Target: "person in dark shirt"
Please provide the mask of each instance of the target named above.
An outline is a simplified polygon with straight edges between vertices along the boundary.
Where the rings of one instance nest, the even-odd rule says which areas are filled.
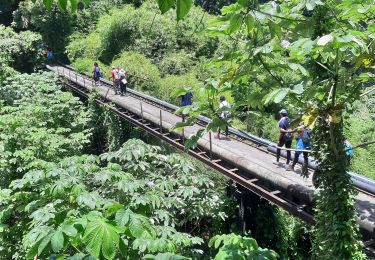
[[[279,147],[281,147],[285,145],[286,148],[290,149],[291,147],[292,142],[293,138],[293,134],[294,130],[290,129],[290,121],[291,121],[286,110],[282,109],[280,112],[281,118],[278,124],[280,133],[279,138],[277,145]],[[280,157],[281,149],[277,148],[276,160],[277,165],[279,162]],[[288,166],[291,158],[291,151],[287,149],[287,161],[286,163]]]
[[[193,94],[189,91],[182,96],[181,97],[181,106],[185,106],[192,105],[192,102]]]
[[[94,65],[92,72],[93,74],[93,78],[96,86],[97,85],[100,83],[101,71],[99,66],[97,62],[95,62]]]

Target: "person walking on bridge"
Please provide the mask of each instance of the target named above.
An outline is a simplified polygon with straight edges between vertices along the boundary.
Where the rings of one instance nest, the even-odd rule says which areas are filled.
[[[226,111],[230,109],[230,105],[223,95],[222,97],[221,95],[220,99],[220,103],[219,107],[222,111],[223,110],[220,115],[221,119],[227,122],[227,124],[230,117],[230,112],[228,111]],[[230,140],[230,138],[228,136],[229,132],[228,125],[228,123],[225,128],[225,132],[226,140]],[[220,127],[216,135],[215,136],[216,139],[220,139],[220,132],[221,130]]]
[[[97,85],[100,83],[101,71],[99,66],[97,62],[95,62],[94,65],[92,73],[93,73],[93,78],[96,86]]]
[[[119,71],[120,89],[120,94],[123,95],[125,94],[126,96],[126,90],[128,82],[127,81],[126,77],[126,73],[124,69],[122,69]]]
[[[119,84],[120,80],[119,82],[119,69],[113,66],[111,72],[111,78],[113,82],[113,86],[115,93],[116,96],[118,94]]]
[[[279,111],[281,118],[278,124],[280,133],[279,138],[277,145],[276,163],[277,164],[279,164],[280,154],[281,154],[281,150],[280,148],[284,146],[288,149],[292,148],[291,147],[292,142],[293,138],[293,134],[294,130],[290,128],[290,123],[291,121],[285,108]],[[286,163],[288,166],[291,158],[291,151],[287,149],[287,161]]]

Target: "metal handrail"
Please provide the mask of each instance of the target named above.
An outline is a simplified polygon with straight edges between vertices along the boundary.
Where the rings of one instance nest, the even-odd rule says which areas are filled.
[[[276,153],[277,144],[273,142],[263,138],[247,133],[233,127],[229,127],[229,133],[234,135],[240,138],[251,142],[261,146],[267,147],[267,150],[272,153]],[[375,181],[364,176],[352,172],[348,172],[352,180],[356,187],[369,192],[375,195]],[[180,107],[169,103],[165,101],[156,98],[142,93],[130,88],[127,88],[127,91],[133,95],[148,101],[155,103],[168,109],[174,111],[178,110]],[[315,158],[309,156],[309,163],[308,167],[315,170],[317,168],[317,164]],[[74,68],[68,65],[64,64],[58,62],[58,64],[70,70],[79,75],[90,76],[85,73],[77,73]],[[211,122],[210,118],[203,116],[199,116],[198,119],[207,124]],[[108,85],[112,85],[112,82],[101,77],[100,81]],[[302,163],[303,158],[299,158],[299,162]],[[286,156],[282,154],[283,157],[287,157]],[[293,154],[291,158],[293,160]]]

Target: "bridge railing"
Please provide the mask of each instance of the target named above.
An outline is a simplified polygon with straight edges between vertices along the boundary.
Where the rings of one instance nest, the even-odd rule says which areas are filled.
[[[269,152],[275,154],[277,149],[277,144],[269,140],[247,133],[233,127],[229,127],[229,133],[238,137],[244,140],[249,141],[258,145],[266,147]],[[349,173],[353,182],[356,187],[362,190],[370,193],[375,195],[375,181],[364,176],[351,172]],[[174,112],[181,107],[174,105],[167,102],[148,95],[135,90],[131,88],[127,88],[127,91],[134,96],[152,103],[156,104]],[[68,65],[64,64],[58,62],[59,65],[68,69],[74,73],[82,76],[91,77],[91,76],[85,73],[77,73],[74,68]],[[309,156],[309,163],[308,167],[314,170],[317,168],[317,164],[315,158]],[[203,124],[207,124],[211,122],[210,118],[203,116],[199,116],[199,119]],[[112,86],[112,82],[101,77],[99,81],[109,86]],[[286,152],[282,150],[281,155],[282,157],[286,157]],[[303,158],[299,158],[299,163],[303,164]],[[75,78],[70,77],[71,80]],[[294,156],[292,153],[292,160]],[[90,82],[94,82],[91,79]]]

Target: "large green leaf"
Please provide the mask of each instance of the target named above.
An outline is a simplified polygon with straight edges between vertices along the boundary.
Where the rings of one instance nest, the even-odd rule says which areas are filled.
[[[61,231],[57,231],[52,235],[51,240],[51,244],[52,250],[56,253],[60,251],[63,247],[64,243],[64,237],[62,232]]]
[[[129,209],[120,209],[116,214],[116,221],[119,226],[127,227],[130,233],[129,235],[135,238],[140,238],[144,237],[149,238],[155,237],[155,232],[149,221],[145,216],[137,214],[133,212]]]
[[[62,12],[63,11],[66,10],[67,4],[67,0],[58,0],[58,6]]]
[[[229,26],[228,31],[229,33],[233,33],[240,29],[241,25],[243,21],[243,16],[240,14],[236,14],[231,17]]]
[[[192,0],[177,0],[176,6],[177,18],[178,21],[184,18],[189,11],[192,5]]]
[[[274,101],[275,103],[279,103],[286,97],[289,92],[289,89],[283,88],[284,89],[280,89],[278,93],[274,96]]]
[[[162,13],[163,14],[173,7],[174,3],[175,0],[157,0],[158,5],[160,10]]]
[[[70,0],[71,10],[73,12],[75,12],[77,10],[78,0]]]
[[[47,9],[50,10],[52,6],[53,2],[53,0],[43,0],[43,2]]]
[[[104,218],[94,214],[90,213],[87,217],[88,222],[84,233],[83,240],[86,246],[87,251],[95,257],[99,257],[101,252],[106,259],[112,259],[115,257],[117,249],[119,246],[119,240],[120,238],[119,233],[123,231],[113,223]]]
[[[250,0],[237,0],[237,3],[244,7],[247,7],[249,4]]]

